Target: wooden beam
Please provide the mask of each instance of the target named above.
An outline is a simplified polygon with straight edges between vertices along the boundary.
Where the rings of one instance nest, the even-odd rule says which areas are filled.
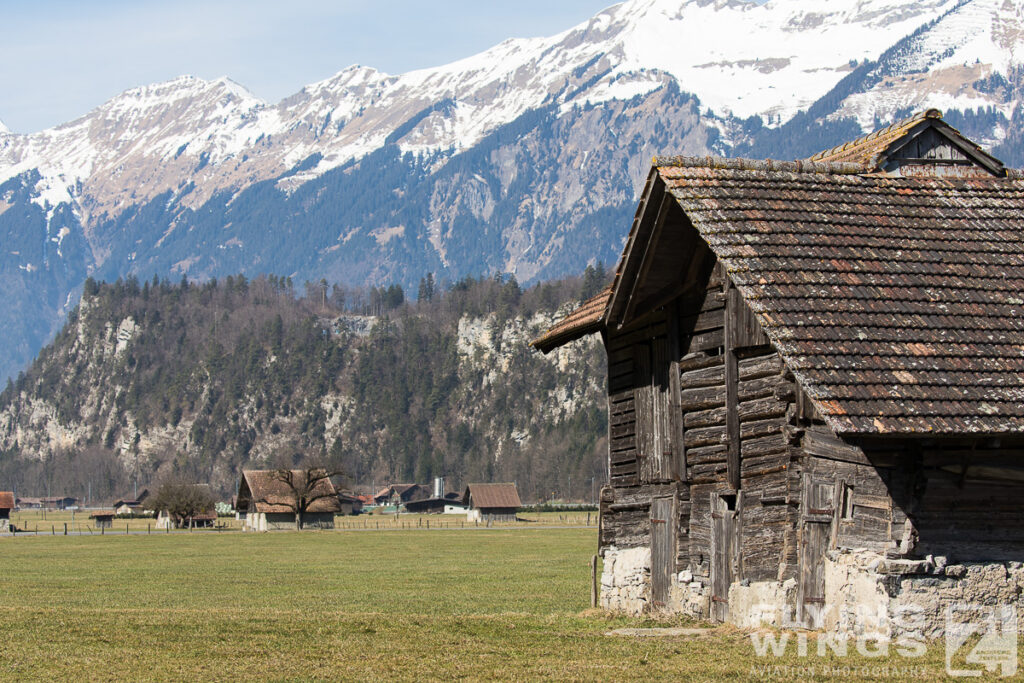
[[[724,285],[726,292],[725,331],[724,337],[725,375],[725,394],[727,453],[727,469],[728,481],[733,490],[739,491],[740,486],[740,428],[738,394],[739,375],[738,360],[735,351],[736,328],[739,316],[739,308],[743,303],[738,291],[728,278]]]
[[[681,405],[681,386],[679,362],[681,355],[679,320],[680,315],[677,301],[670,309],[668,313],[668,329],[669,349],[671,360],[669,369],[670,409],[670,442],[674,458],[673,469],[673,476],[680,481],[688,482],[686,455],[684,437],[684,423]]]
[[[663,192],[652,230],[644,246],[637,273],[631,284],[621,322],[631,319],[639,302],[639,291],[642,284],[645,280],[655,258],[656,249],[664,227],[668,214],[675,202],[674,196],[667,192]]]

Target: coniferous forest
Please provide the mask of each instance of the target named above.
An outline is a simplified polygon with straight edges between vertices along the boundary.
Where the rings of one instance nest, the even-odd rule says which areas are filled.
[[[431,275],[421,279],[414,301],[398,286],[350,289],[319,282],[293,283],[289,278],[232,276],[199,284],[130,278],[107,284],[88,280],[80,306],[35,362],[0,394],[0,480],[24,493],[61,493],[99,500],[173,477],[209,482],[222,497],[231,494],[241,468],[320,461],[340,464],[351,486],[420,481],[444,475],[451,490],[471,481],[516,481],[525,500],[591,499],[604,478],[604,364],[597,340],[585,340],[545,357],[527,344],[572,305],[592,295],[605,283],[606,273],[600,265],[574,277],[522,289],[513,278],[496,277],[436,283]]]

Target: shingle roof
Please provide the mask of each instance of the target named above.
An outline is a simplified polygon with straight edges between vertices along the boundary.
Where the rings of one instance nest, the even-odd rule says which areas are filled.
[[[5,491],[0,491],[0,509],[13,509],[15,506],[15,501],[14,497],[13,492]]]
[[[462,500],[468,505],[471,500],[473,508],[518,508],[522,506],[515,483],[496,483],[492,484],[468,484]]]
[[[251,493],[253,502],[258,513],[289,513],[294,512],[292,505],[294,494],[290,486],[284,481],[274,476],[276,470],[243,470],[243,476]],[[313,488],[313,494],[324,496],[312,502],[307,508],[306,512],[338,512],[340,507],[333,484],[327,479],[321,479]],[[291,470],[297,485],[304,481],[305,470]]]
[[[839,433],[1000,433],[1024,431],[1024,184],[1016,173],[1007,178],[970,179],[870,176],[858,164],[751,162],[740,160],[676,158],[655,161],[660,177],[725,267],[789,367],[831,427]]]
[[[542,335],[529,344],[546,353],[559,346],[592,333],[599,330],[613,287],[609,285],[598,294],[583,303],[549,329]]]

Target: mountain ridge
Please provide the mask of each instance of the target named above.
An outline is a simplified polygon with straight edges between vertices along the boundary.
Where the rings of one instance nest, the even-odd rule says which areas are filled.
[[[506,40],[485,52],[434,68],[393,75],[353,65],[276,103],[266,103],[226,77],[209,81],[188,77],[129,90],[75,121],[30,135],[0,133],[0,235],[8,246],[0,256],[0,284],[16,301],[0,320],[13,334],[0,342],[0,373],[14,375],[58,328],[88,274],[109,281],[125,275],[202,279],[234,273],[273,273],[365,285],[395,282],[410,287],[428,271],[453,281],[467,274],[510,272],[526,283],[579,271],[590,258],[615,259],[650,159],[654,154],[805,156],[937,102],[980,143],[997,148],[1009,164],[1021,163],[1024,82],[1017,49],[1024,41],[1024,4],[1019,0],[836,0],[824,8],[809,0],[751,3],[710,0],[629,0],[551,37]]]

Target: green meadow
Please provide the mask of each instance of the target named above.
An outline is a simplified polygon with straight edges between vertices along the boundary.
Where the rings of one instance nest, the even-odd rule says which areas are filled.
[[[597,548],[594,528],[535,528],[251,533],[9,537],[0,539],[0,680],[220,681],[229,680],[927,680],[943,677],[943,649],[936,646],[920,659],[875,658],[858,655],[818,657],[812,635],[810,657],[800,658],[794,646],[781,658],[756,656],[749,635],[730,627],[708,628],[700,634],[662,638],[610,637],[604,634],[617,627],[701,625],[676,620],[665,623],[610,616],[589,608],[590,558]]]

